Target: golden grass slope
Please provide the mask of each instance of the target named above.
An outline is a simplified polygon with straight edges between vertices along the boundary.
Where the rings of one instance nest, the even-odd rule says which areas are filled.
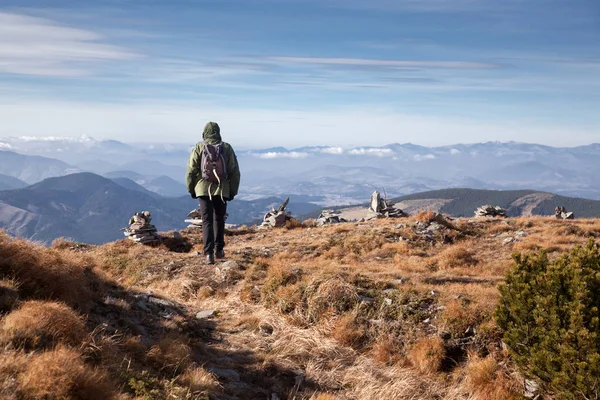
[[[171,238],[159,247],[143,247],[122,240],[98,247],[57,240],[50,249],[0,234],[0,399],[269,399],[521,399],[523,382],[502,345],[499,332],[491,316],[498,297],[497,287],[511,263],[511,253],[547,248],[553,258],[590,237],[600,237],[600,220],[559,221],[549,218],[486,219],[446,221],[427,235],[421,233],[428,223],[441,220],[434,214],[425,212],[414,218],[354,223],[319,228],[302,226],[266,231],[245,228],[228,233],[226,250],[230,263],[207,267],[202,263],[200,235],[184,230],[180,239]],[[197,311],[215,310],[215,317],[197,320]]]

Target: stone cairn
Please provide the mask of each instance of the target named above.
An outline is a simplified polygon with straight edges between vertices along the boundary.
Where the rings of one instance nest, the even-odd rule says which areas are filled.
[[[567,212],[565,208],[566,207],[558,206],[555,209],[555,217],[558,219],[574,219],[574,213],[572,212]]]
[[[259,228],[285,227],[286,222],[293,219],[290,213],[286,211],[287,204],[289,203],[289,196],[277,209],[273,208],[268,212],[264,215],[263,221]]]
[[[338,212],[331,210],[323,210],[315,222],[316,226],[321,226],[331,224],[343,223],[347,222]]]
[[[368,211],[366,219],[381,218],[393,218],[406,217],[409,216],[400,209],[394,207],[393,202],[389,200],[382,199],[380,192],[374,191],[371,197],[370,205]]]
[[[478,217],[507,217],[506,210],[499,206],[486,205],[479,207],[475,212],[475,216]]]
[[[188,228],[198,229],[201,230],[202,228],[202,217],[200,211],[197,209],[193,209],[195,210],[190,211],[187,216],[189,218],[184,220],[184,222],[189,223]]]
[[[142,211],[134,214],[130,219],[128,228],[123,228],[124,234],[128,239],[140,244],[150,244],[159,242],[161,238],[158,234],[155,225],[151,224],[151,216],[149,211]]]

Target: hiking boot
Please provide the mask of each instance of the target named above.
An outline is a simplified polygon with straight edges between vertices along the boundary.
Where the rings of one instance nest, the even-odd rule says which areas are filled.
[[[224,250],[217,250],[215,256],[218,259],[224,259],[225,257],[225,255]]]
[[[205,262],[207,265],[211,265],[215,263],[215,259],[213,254],[212,253],[205,255]]]

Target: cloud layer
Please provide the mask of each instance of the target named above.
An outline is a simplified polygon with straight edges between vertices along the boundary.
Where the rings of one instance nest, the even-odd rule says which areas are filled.
[[[0,11],[0,73],[27,75],[65,77],[79,77],[93,75],[93,64],[102,62],[120,60],[129,60],[139,57],[136,53],[123,48],[105,43],[100,35],[92,31],[65,26],[48,19]]]

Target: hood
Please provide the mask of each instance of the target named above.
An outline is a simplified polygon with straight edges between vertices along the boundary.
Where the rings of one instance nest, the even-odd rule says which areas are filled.
[[[203,136],[203,140],[210,144],[215,144],[221,142],[222,140],[220,133],[220,128],[218,124],[214,122],[209,122],[204,126]]]

